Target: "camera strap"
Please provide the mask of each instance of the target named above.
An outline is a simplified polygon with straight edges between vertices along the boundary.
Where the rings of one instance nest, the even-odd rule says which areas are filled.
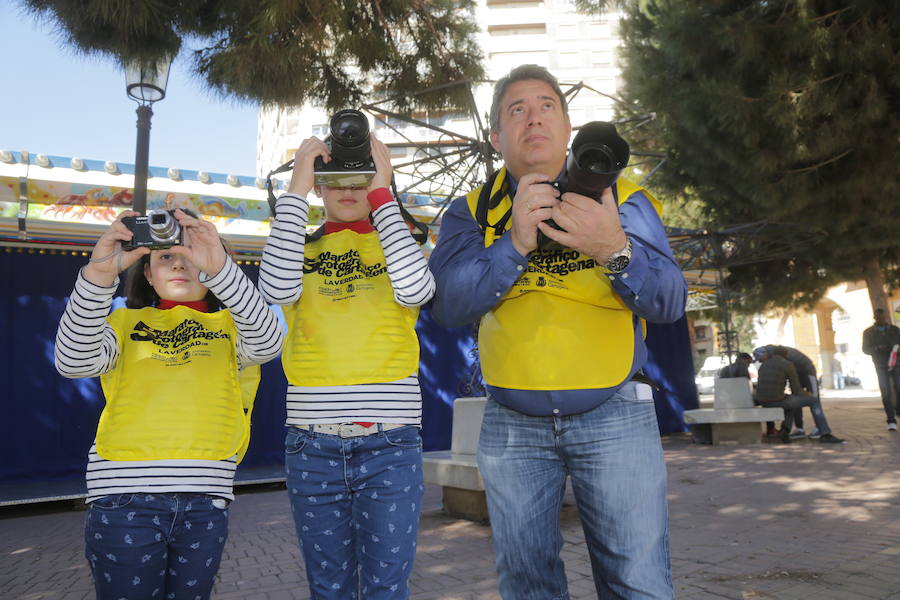
[[[276,215],[276,200],[273,189],[272,176],[292,169],[294,161],[292,159],[273,170],[269,172],[266,178],[267,199],[270,208],[270,212],[273,219]]]
[[[478,199],[476,207],[476,220],[481,230],[483,236],[485,236],[488,228],[493,228],[495,237],[500,237],[503,233],[512,213],[512,207],[494,224],[488,223],[488,214],[489,210],[497,207],[505,196],[509,194],[509,185],[507,177],[505,173],[500,187],[494,195],[490,194],[493,188],[497,178],[503,169],[496,171],[490,175],[482,187]]]

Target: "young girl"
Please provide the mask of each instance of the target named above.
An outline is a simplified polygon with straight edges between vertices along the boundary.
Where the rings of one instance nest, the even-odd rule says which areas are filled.
[[[87,478],[86,557],[90,563],[98,599],[139,598],[209,598],[227,534],[227,505],[233,498],[232,486],[236,463],[248,446],[251,399],[241,399],[240,370],[273,359],[282,347],[283,335],[277,319],[242,271],[228,257],[213,225],[177,210],[175,215],[184,231],[184,244],[163,250],[136,249],[124,253],[120,244],[133,236],[120,217],[137,214],[126,210],[99,239],[88,264],[81,270],[58,329],[55,351],[56,367],[63,376],[74,378],[100,376],[106,402],[89,456]],[[108,314],[120,271],[130,267],[126,307]]]
[[[296,153],[290,189],[277,200],[275,223],[264,251],[259,284],[268,301],[282,305],[289,330],[282,361],[288,379],[286,456],[287,488],[313,599],[408,598],[407,582],[412,569],[423,485],[421,466],[421,394],[417,378],[419,347],[414,328],[419,308],[434,294],[434,281],[423,256],[401,216],[398,205],[387,189],[392,173],[388,148],[372,137],[371,142],[376,175],[367,189],[321,187],[327,218],[321,238],[305,241],[308,207],[307,196],[314,184],[313,163],[317,156],[330,161],[328,146],[316,138],[306,139]]]

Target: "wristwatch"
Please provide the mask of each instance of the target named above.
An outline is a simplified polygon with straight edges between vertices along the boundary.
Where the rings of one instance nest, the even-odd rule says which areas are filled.
[[[605,268],[611,273],[619,273],[625,270],[629,265],[632,253],[632,244],[631,239],[626,236],[626,246],[621,250],[613,253],[606,259]]]

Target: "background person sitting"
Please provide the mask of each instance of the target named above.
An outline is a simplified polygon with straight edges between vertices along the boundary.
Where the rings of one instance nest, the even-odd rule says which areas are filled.
[[[785,419],[782,427],[781,440],[789,444],[794,409],[809,406],[820,433],[819,442],[824,443],[846,443],[841,439],[832,435],[819,398],[802,389],[796,370],[792,363],[779,354],[769,352],[762,348],[756,348],[753,356],[762,362],[758,375],[756,399],[757,403],[768,406],[775,406],[785,409]],[[785,385],[789,381],[791,389],[791,395],[785,394]]]

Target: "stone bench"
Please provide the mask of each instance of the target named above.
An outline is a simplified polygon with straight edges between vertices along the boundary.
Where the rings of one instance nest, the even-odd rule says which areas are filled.
[[[453,407],[453,413],[451,447],[450,451],[434,451],[423,453],[423,474],[425,482],[442,486],[443,507],[447,514],[480,522],[487,522],[488,514],[483,482],[476,461],[476,454],[486,400],[483,396],[473,398],[456,398]]]
[[[767,408],[754,405],[750,380],[746,378],[716,378],[714,384],[714,407],[685,411],[683,416],[686,424],[691,425],[692,433],[695,441],[716,445],[760,443],[762,436],[761,423],[783,419],[783,410],[779,408]]]

